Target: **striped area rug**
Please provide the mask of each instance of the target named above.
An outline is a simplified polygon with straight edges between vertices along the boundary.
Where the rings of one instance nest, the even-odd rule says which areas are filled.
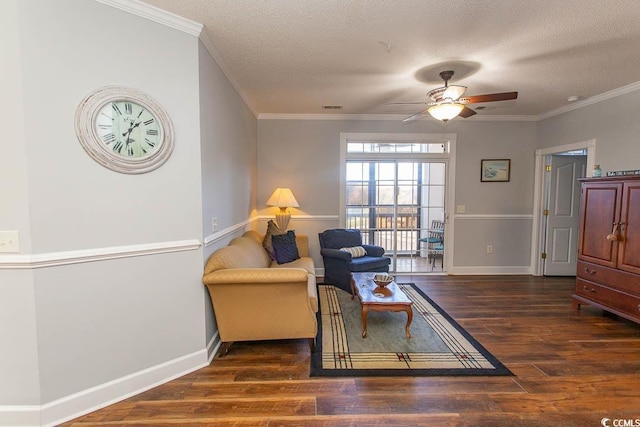
[[[351,294],[333,286],[320,284],[318,288],[320,307],[318,315],[319,332],[317,340],[317,351],[311,357],[310,376],[414,376],[513,375],[510,371],[472,337],[443,310],[413,284],[399,284],[404,293],[413,301],[413,319],[410,330],[413,338],[407,339],[404,332],[407,316],[405,312],[369,312],[367,318],[367,338],[362,338],[361,306],[358,298],[351,299]]]

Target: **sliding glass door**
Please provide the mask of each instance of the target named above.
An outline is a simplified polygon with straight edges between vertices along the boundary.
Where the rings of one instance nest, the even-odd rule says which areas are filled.
[[[446,189],[446,161],[440,160],[415,161],[404,159],[387,159],[383,160],[346,160],[345,205],[346,228],[357,228],[361,230],[364,242],[383,246],[392,260],[391,269],[397,273],[420,273],[436,271],[440,272],[444,271],[444,232]],[[433,239],[433,235],[442,237],[437,242]],[[441,224],[435,229],[434,224]]]

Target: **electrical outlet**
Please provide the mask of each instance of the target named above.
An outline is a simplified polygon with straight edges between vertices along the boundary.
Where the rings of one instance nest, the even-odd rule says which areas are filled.
[[[218,228],[218,219],[217,217],[213,217],[211,221],[211,226],[212,232],[216,232]]]
[[[456,213],[463,214],[466,212],[466,206],[464,205],[457,205],[456,208]]]
[[[19,236],[18,231],[0,231],[0,252],[7,253],[19,253]]]
[[[488,254],[492,254],[493,252],[493,246],[491,245],[487,245],[487,246],[486,250]]]

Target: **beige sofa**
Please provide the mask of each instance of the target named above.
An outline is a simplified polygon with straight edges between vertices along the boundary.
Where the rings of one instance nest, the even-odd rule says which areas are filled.
[[[254,231],[250,231],[234,239],[227,246],[216,251],[209,257],[204,269],[203,282],[207,287],[211,298],[222,345],[218,354],[221,358],[227,353],[231,344],[235,341],[243,341],[308,338],[311,350],[315,352],[315,339],[317,332],[316,314],[318,310],[318,302],[314,263],[308,252],[308,236],[296,235],[296,243],[301,259],[280,265],[271,260],[267,252],[262,245],[262,236]]]

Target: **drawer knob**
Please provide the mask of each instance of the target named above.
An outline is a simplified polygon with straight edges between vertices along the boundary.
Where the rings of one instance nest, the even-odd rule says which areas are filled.
[[[586,266],[584,270],[587,275],[594,275],[596,274],[596,270],[592,270],[588,268],[587,269]]]
[[[583,290],[586,292],[590,292],[594,293],[597,291],[593,288],[589,289],[585,284],[583,287]],[[640,308],[640,305],[639,306]]]

